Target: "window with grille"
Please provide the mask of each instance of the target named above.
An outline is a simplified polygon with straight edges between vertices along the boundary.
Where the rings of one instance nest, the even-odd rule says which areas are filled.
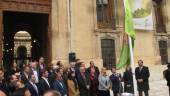
[[[114,0],[96,0],[97,10],[97,18],[98,28],[110,28],[115,29],[115,21],[114,16],[115,18],[114,11]]]
[[[167,64],[168,60],[168,56],[167,47],[167,41],[159,41],[159,47],[161,59],[161,63],[163,64]]]
[[[115,47],[115,41],[111,39],[102,39],[101,42],[102,52],[103,66],[107,68],[108,69],[110,69],[115,66],[116,62]]]

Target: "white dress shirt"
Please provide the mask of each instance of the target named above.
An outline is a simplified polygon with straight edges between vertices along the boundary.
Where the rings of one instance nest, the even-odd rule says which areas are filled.
[[[50,85],[47,79],[48,78],[42,77],[45,81],[50,88]]]
[[[35,79],[35,83],[38,83],[39,81],[38,74],[37,70],[34,70],[33,68],[33,73],[35,77],[36,81]]]
[[[38,94],[39,92],[37,86],[34,84],[36,83],[34,83],[30,81],[30,82],[36,91]]]

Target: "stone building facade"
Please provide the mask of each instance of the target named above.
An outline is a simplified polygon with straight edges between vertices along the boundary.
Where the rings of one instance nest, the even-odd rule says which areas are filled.
[[[68,63],[68,55],[71,51],[76,53],[76,57],[88,63],[91,60],[95,61],[97,66],[106,66],[108,69],[115,65],[119,58],[122,44],[122,37],[124,30],[124,11],[123,0],[59,0],[0,0],[0,52],[1,62],[2,60],[4,65],[12,62],[14,54],[13,50],[11,50],[11,53],[5,51],[11,48],[14,49],[14,44],[13,40],[8,38],[13,38],[17,31],[27,31],[31,35],[32,39],[32,53],[33,51],[32,57],[44,56],[48,62],[55,62],[59,60],[63,61],[64,63]],[[170,24],[169,20],[170,16],[170,12],[168,10],[170,3],[170,1],[166,0],[153,0],[154,30],[150,31],[144,30],[136,30],[137,36],[136,35],[134,54],[135,58],[135,62],[139,59],[143,59],[148,66],[160,65],[169,61],[170,49],[169,39],[170,29]],[[11,62],[6,62],[6,58],[10,58]],[[33,43],[36,39],[37,45]],[[14,23],[9,23],[11,18],[14,18],[10,21]],[[13,17],[9,17],[11,13]],[[22,18],[21,20],[16,18]],[[6,46],[7,43],[10,46]]]

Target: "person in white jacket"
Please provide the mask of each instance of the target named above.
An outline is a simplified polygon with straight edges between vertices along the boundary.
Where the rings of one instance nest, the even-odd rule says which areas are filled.
[[[101,70],[101,72],[98,78],[99,82],[99,87],[98,85],[99,92],[99,96],[110,96],[110,89],[111,85],[109,77],[106,72],[106,68],[103,67]]]

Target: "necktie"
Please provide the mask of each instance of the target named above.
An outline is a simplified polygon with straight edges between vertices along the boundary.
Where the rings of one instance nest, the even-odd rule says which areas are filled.
[[[107,77],[105,75],[103,79],[105,80],[105,85],[107,86],[108,81],[107,83]]]
[[[107,87],[107,78],[106,80],[106,83],[105,83]]]

